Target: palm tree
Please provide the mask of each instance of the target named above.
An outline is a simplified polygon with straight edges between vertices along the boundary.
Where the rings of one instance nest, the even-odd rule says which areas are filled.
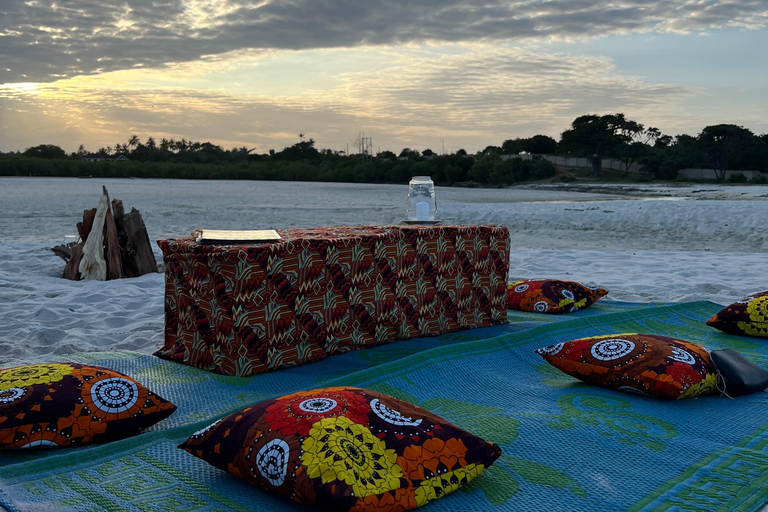
[[[129,138],[127,143],[127,147],[131,148],[135,148],[136,147],[140,144],[140,140],[138,136],[134,134]]]

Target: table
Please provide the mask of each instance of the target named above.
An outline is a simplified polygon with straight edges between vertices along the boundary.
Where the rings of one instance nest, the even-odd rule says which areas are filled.
[[[282,242],[234,245],[200,245],[192,238],[158,240],[165,261],[165,344],[155,355],[224,375],[247,376],[321,359],[330,355],[396,341],[506,323],[506,290],[510,245],[508,229],[495,226],[394,225],[390,226],[351,226],[279,230]]]

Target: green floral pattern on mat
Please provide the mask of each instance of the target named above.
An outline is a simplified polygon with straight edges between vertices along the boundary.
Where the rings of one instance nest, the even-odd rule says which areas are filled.
[[[468,402],[445,398],[430,398],[421,402],[414,396],[389,384],[377,384],[369,388],[418,405],[449,420],[457,426],[502,447],[511,445],[518,437],[519,421],[503,414],[504,410],[500,408],[475,404]],[[491,504],[495,506],[504,504],[519,492],[521,480],[535,485],[548,486],[570,490],[576,497],[583,497],[587,495],[586,491],[567,475],[555,469],[536,462],[504,454],[491,466],[463,489],[467,493],[482,492]]]
[[[640,445],[652,450],[661,451],[667,447],[662,440],[678,437],[678,433],[675,426],[660,419],[632,412],[632,404],[627,400],[615,397],[587,394],[568,394],[558,398],[557,405],[563,411],[563,415],[529,414],[528,416],[545,419],[548,427],[558,429],[572,429],[578,424],[603,429],[602,436],[615,439],[620,443],[631,446]]]
[[[589,385],[574,378],[564,373],[551,365],[547,363],[534,365],[535,370],[545,376],[541,381],[544,384],[550,387],[561,388],[570,388],[574,389],[583,388],[589,388]]]

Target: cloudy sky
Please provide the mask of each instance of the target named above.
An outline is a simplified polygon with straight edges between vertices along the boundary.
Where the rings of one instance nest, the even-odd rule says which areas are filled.
[[[246,146],[262,153],[298,142],[300,133],[315,139],[318,147],[344,151],[363,132],[372,138],[374,151],[430,148],[437,152],[464,149],[472,152],[510,138],[546,134],[556,138],[579,114],[624,112],[628,117],[669,134],[697,134],[706,124],[735,123],[760,133],[768,132],[768,0],[282,0],[1,0],[0,5],[0,151],[21,150],[42,143],[56,144],[71,152],[81,144],[90,150],[124,141],[131,135],[210,141],[228,148]]]

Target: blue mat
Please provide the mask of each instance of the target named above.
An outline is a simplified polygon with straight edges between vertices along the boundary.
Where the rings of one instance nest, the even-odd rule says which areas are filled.
[[[312,364],[249,378],[219,376],[150,356],[120,352],[79,355],[72,360],[106,366],[128,374],[179,406],[179,411],[144,434],[108,445],[45,452],[0,454],[0,505],[10,512],[33,510],[90,511],[94,510],[277,511],[307,509],[253,487],[174,447],[189,434],[227,413],[248,404],[290,392],[329,385],[353,385],[391,394],[415,403],[502,447],[503,456],[467,487],[428,505],[425,510],[574,511],[661,511],[760,510],[768,500],[768,394],[761,393],[731,400],[715,396],[668,402],[587,386],[554,370],[532,351],[536,348],[579,337],[624,332],[655,333],[683,338],[711,348],[734,347],[758,364],[768,368],[768,341],[724,335],[702,323],[721,307],[707,302],[662,306],[602,302],[571,316],[553,316],[510,312],[510,325],[406,341],[332,357]]]

